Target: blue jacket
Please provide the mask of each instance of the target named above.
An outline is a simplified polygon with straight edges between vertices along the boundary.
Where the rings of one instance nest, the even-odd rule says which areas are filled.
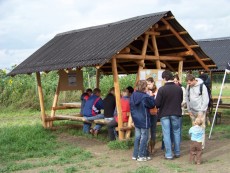
[[[135,127],[139,128],[143,128],[145,129],[150,128],[150,113],[149,109],[154,107],[155,105],[154,97],[152,97],[147,94],[143,92],[137,91],[136,91],[131,95],[130,100],[130,104],[131,114]]]
[[[104,108],[103,106],[103,102],[101,98],[95,95],[91,95],[88,100],[87,100],[83,109],[83,115],[87,117],[91,117],[94,116],[98,114],[100,114],[100,110]]]

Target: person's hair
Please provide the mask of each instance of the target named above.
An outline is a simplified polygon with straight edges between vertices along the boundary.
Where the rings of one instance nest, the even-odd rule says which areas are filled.
[[[129,86],[126,88],[130,94],[132,94],[134,90],[133,87]]]
[[[110,93],[114,93],[115,89],[113,86],[112,89],[111,87],[108,93],[109,94]]]
[[[129,94],[127,89],[122,89],[121,94],[123,96],[128,96],[128,94]]]
[[[154,81],[153,77],[150,77],[145,80],[152,83],[154,82]]]
[[[178,73],[177,75],[176,73],[174,76],[174,80],[175,78],[179,81],[180,80],[179,77]]]
[[[144,80],[139,80],[136,85],[136,90],[139,91],[144,92],[145,91],[147,86],[147,82]]]
[[[196,118],[195,121],[195,125],[201,126],[203,122],[201,118]]]
[[[166,81],[175,79],[173,77],[173,76],[172,72],[168,70],[165,70],[162,74],[162,78],[166,80]]]
[[[94,95],[98,93],[101,93],[101,90],[99,88],[95,88],[93,91],[93,93]]]
[[[186,81],[191,81],[195,80],[195,77],[191,74],[187,74],[186,79]]]
[[[203,80],[204,82],[208,79],[208,75],[204,73],[200,75],[199,78]]]
[[[86,89],[87,94],[88,92],[92,93],[92,89],[91,88],[87,88],[89,89]]]

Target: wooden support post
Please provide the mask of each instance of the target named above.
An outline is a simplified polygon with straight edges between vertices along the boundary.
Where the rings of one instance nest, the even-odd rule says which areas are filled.
[[[178,70],[178,74],[180,81],[181,84],[183,80],[182,79],[183,63],[183,61],[179,61]]]
[[[40,104],[41,114],[42,123],[44,128],[47,128],[47,125],[45,119],[46,115],[45,112],[44,101],[42,89],[41,82],[40,72],[36,72],[37,83],[38,87],[38,91]]]
[[[123,125],[122,114],[121,106],[120,95],[119,79],[118,77],[117,64],[116,59],[114,56],[112,59],[112,68],[113,74],[114,84],[116,99],[116,105],[118,117],[118,126],[119,136],[119,140],[125,139],[124,138],[124,131],[119,130],[121,129]]]
[[[100,69],[96,68],[96,88],[99,88],[100,76]]]
[[[152,45],[153,43],[154,52],[155,56],[158,56],[159,58],[159,54],[157,44],[155,35],[152,35]],[[156,60],[156,67],[157,69],[161,69],[160,60]]]
[[[55,94],[53,102],[52,108],[57,106],[58,99],[60,91],[60,80],[61,80],[59,75],[59,79]],[[54,117],[55,115],[55,111],[57,110],[53,109],[51,111],[51,117]]]
[[[142,49],[142,57],[145,57],[147,49],[149,36],[147,33],[145,36],[144,43]],[[138,80],[139,81],[140,72],[144,67],[144,58],[142,61],[141,59],[141,64],[142,62],[143,66],[140,66],[139,64],[138,72],[136,78],[136,84]]]

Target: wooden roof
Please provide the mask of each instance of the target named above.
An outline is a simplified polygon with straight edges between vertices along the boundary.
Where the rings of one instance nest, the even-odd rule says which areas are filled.
[[[136,17],[116,22],[98,26],[81,29],[58,34],[52,39],[15,68],[7,75],[28,74],[35,72],[48,71],[70,68],[78,68],[90,66],[95,66],[101,70],[104,74],[112,74],[111,60],[113,57],[117,58],[118,74],[125,74],[136,73],[139,65],[138,60],[144,60],[145,68],[156,68],[156,60],[158,60],[168,69],[172,71],[177,71],[178,67],[178,61],[183,61],[183,70],[197,70],[215,68],[215,64],[209,56],[205,54],[196,41],[194,41],[187,31],[179,24],[171,12],[170,11],[155,13]],[[142,55],[142,49],[145,41],[147,37],[147,46],[146,55]],[[154,47],[154,36],[158,48]]]

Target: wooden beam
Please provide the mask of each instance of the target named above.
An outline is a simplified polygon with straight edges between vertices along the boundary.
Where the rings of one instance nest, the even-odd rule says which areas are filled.
[[[160,32],[150,31],[146,31],[145,34],[152,35],[160,35]]]
[[[173,72],[177,71],[166,61],[163,61],[169,69]]]
[[[167,34],[163,35],[157,36],[157,38],[164,37],[176,36],[173,34]],[[179,35],[189,34],[188,33],[187,31],[181,31],[183,32],[178,32]]]
[[[124,54],[117,54],[119,55],[115,55],[117,59],[121,59],[134,60],[143,60],[141,59],[150,60],[158,60],[163,61],[161,60],[173,61],[177,61],[184,60],[184,58],[183,57],[167,56],[162,56],[146,55],[138,55],[128,54],[130,55]]]
[[[145,36],[144,43],[142,49],[142,54],[143,60],[142,58],[141,63],[144,64],[140,66],[139,64],[138,71],[136,78],[136,84],[138,80],[139,82],[140,78],[140,72],[144,67],[145,66],[144,63],[144,59],[146,54],[148,43],[149,36],[147,33]]]
[[[159,57],[158,47],[157,46],[156,38],[153,34],[152,37],[152,43],[154,51],[153,49],[154,53],[154,55]],[[156,67],[157,69],[161,69],[160,62],[159,58],[157,61],[156,59]]]
[[[40,72],[36,72],[37,83],[38,87],[38,91],[40,104],[41,114],[42,123],[44,128],[47,128],[47,125],[45,120],[46,116],[45,111],[44,100],[42,88],[41,81]]]
[[[125,139],[124,138],[124,132],[120,130],[123,126],[122,114],[121,103],[119,95],[120,97],[120,95],[119,78],[118,80],[117,64],[116,59],[114,56],[112,59],[112,68],[114,83],[115,92],[116,98],[115,96],[116,100],[116,105],[118,117],[118,122],[119,136],[119,140]]]
[[[172,48],[168,48],[160,49],[157,51],[164,51],[173,50],[186,49],[186,47],[176,47]],[[191,45],[188,47],[193,48],[197,48],[201,46],[197,45]]]
[[[183,61],[179,61],[178,70],[178,74],[180,81],[180,83],[182,83],[182,79],[183,65]]]
[[[166,20],[171,20],[176,18],[174,16],[171,16],[163,18]]]
[[[128,73],[121,65],[117,63],[117,65],[124,73],[128,74]]]
[[[189,51],[193,51],[191,48],[182,38],[175,30],[168,22],[168,21],[163,18],[161,20],[164,24],[169,26],[170,28],[170,30],[177,38]],[[193,55],[205,70],[209,71],[209,69],[204,63],[198,56],[194,51],[194,55]]]
[[[130,48],[139,54],[141,54],[141,50],[140,50],[137,48],[131,45],[129,45]]]
[[[128,47],[126,47],[119,52],[117,53],[125,54],[126,53],[130,53],[130,48]]]
[[[181,56],[179,57],[188,56],[192,56],[193,54],[193,52],[191,51],[185,51],[183,52],[177,53],[165,54],[165,56]]]
[[[161,26],[155,29],[157,31],[162,31],[169,30],[169,26],[165,25]]]

